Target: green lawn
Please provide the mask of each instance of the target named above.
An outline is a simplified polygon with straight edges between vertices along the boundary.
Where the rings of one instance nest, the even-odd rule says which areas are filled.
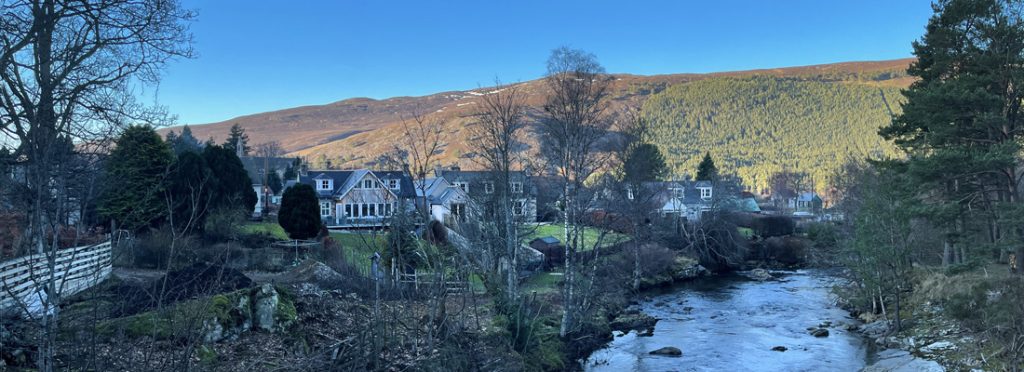
[[[526,239],[527,242],[537,238],[548,236],[552,236],[556,238],[560,241],[564,240],[565,229],[563,225],[559,224],[540,224],[524,227],[530,232]],[[585,227],[583,233],[583,250],[589,250],[593,248],[594,244],[598,239],[603,230],[592,227]],[[630,236],[611,231],[608,231],[604,237],[600,245],[602,248],[614,245],[630,240]]]
[[[556,292],[560,284],[563,280],[562,272],[541,272],[529,278],[522,286],[522,293],[527,294],[534,292],[538,294],[544,294]]]
[[[370,257],[376,252],[383,252],[386,242],[386,237],[384,232],[376,232],[376,234],[369,232],[331,232],[330,235],[342,248],[346,261],[354,265],[361,267],[369,267],[371,263]]]

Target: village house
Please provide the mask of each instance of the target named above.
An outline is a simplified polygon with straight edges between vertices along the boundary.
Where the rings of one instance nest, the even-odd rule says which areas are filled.
[[[388,219],[402,208],[409,209],[414,208],[413,202],[416,195],[412,181],[401,172],[376,172],[365,169],[356,170],[311,170],[300,176],[299,182],[313,187],[319,198],[321,219],[328,228],[357,228],[386,226]]]
[[[476,206],[483,215],[492,215],[497,209],[497,189],[491,172],[483,171],[464,171],[455,166],[447,169],[435,169],[435,178],[443,178],[452,187],[461,190]],[[537,222],[537,190],[531,179],[526,172],[517,171],[512,173],[509,192],[512,204],[512,214],[521,222]]]
[[[248,174],[252,182],[253,189],[256,193],[258,199],[252,214],[256,217],[260,217],[274,209],[273,206],[279,205],[281,193],[284,189],[284,186],[278,193],[274,193],[269,186],[264,184],[266,177],[272,172],[276,173],[282,181],[282,187],[285,181],[283,175],[286,169],[295,162],[295,158],[269,157],[243,156],[239,158]]]

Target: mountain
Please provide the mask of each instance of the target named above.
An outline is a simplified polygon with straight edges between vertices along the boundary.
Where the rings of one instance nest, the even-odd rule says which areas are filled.
[[[904,73],[912,58],[888,61],[854,62],[783,68],[701,74],[679,74],[646,76],[614,74],[608,111],[613,116],[626,105],[643,107],[643,113],[655,123],[656,141],[677,174],[692,173],[700,154],[709,150],[724,171],[738,174],[753,186],[763,187],[768,174],[783,169],[806,171],[814,175],[820,186],[843,158],[893,153],[893,149],[876,136],[875,131],[888,120],[888,113],[882,101],[884,95],[894,110],[898,108],[899,90],[914,81]],[[237,123],[247,130],[251,145],[276,140],[292,156],[302,156],[315,163],[330,160],[334,167],[372,166],[378,156],[390,150],[401,139],[401,121],[417,112],[443,123],[446,141],[440,160],[445,165],[457,164],[465,168],[474,168],[475,163],[467,129],[480,97],[494,88],[472,90],[446,92],[420,97],[399,97],[382,100],[355,98],[324,105],[300,107],[240,117],[217,123],[190,126],[196,138],[223,141],[230,126]],[[537,116],[548,90],[543,79],[516,84],[526,95],[532,118]],[[526,140],[531,152],[536,150],[536,133],[530,126]]]

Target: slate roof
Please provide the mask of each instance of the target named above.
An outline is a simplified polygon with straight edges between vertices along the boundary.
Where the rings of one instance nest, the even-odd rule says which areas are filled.
[[[366,175],[370,173],[374,174],[380,180],[392,179],[399,178],[399,190],[389,190],[398,195],[399,198],[414,198],[416,195],[416,190],[411,179],[402,172],[398,171],[385,171],[375,172],[365,169],[360,169],[356,170],[312,170],[308,171],[306,176],[300,176],[301,183],[308,184],[315,187],[315,181],[329,178],[333,180],[333,190],[318,190],[318,196],[325,197],[347,194]]]
[[[266,160],[262,157],[248,156],[243,156],[240,159],[250,178],[254,184],[258,184],[262,182],[262,177],[259,171],[264,168],[264,164],[268,164],[270,169],[280,172],[283,172],[287,167],[293,163],[294,158],[273,157]]]
[[[306,175],[300,176],[300,182],[314,187],[320,197],[327,197],[339,194],[339,192],[349,180],[355,172],[347,170],[345,171],[324,170],[322,171],[309,171]],[[317,190],[315,182],[317,180],[328,179],[328,178],[332,180],[333,190]]]
[[[556,245],[561,243],[560,240],[552,236],[547,236],[539,238],[533,240],[535,241],[539,240],[546,244],[552,244]]]

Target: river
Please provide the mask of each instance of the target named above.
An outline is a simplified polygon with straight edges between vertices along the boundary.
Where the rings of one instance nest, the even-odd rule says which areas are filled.
[[[864,367],[870,354],[866,341],[857,334],[846,330],[846,325],[856,322],[844,311],[836,307],[830,290],[836,280],[822,271],[802,270],[783,273],[773,272],[778,280],[754,281],[740,274],[702,279],[668,288],[639,304],[640,310],[658,319],[653,336],[640,337],[634,332],[616,337],[608,346],[593,353],[583,364],[586,371],[856,371]],[[648,352],[667,346],[676,347],[684,354],[680,357],[656,356]],[[807,328],[818,326],[829,321],[829,337],[817,338],[810,335]],[[784,352],[771,350],[777,346],[786,347]]]

